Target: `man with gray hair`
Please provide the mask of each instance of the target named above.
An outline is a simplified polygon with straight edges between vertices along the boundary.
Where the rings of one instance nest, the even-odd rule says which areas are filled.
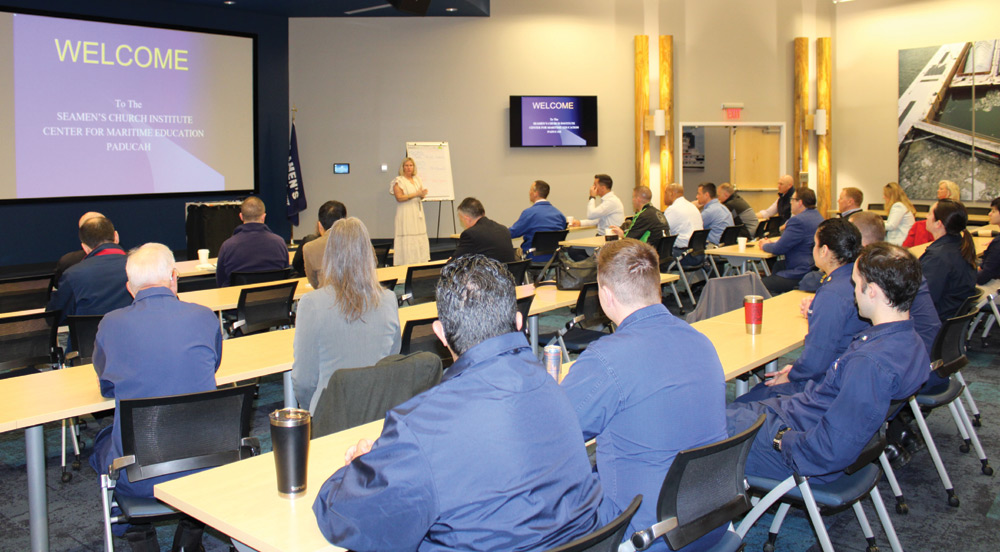
[[[734,224],[740,228],[740,236],[751,238],[755,233],[759,222],[756,214],[748,202],[739,195],[731,183],[725,182],[718,186],[717,193],[719,201],[731,211],[733,218]]]
[[[180,301],[177,296],[177,273],[172,252],[162,244],[148,243],[129,253],[126,265],[128,292],[134,296],[132,305],[107,313],[99,325],[94,349],[93,364],[98,376],[102,395],[115,398],[116,406],[113,425],[103,428],[96,437],[89,464],[100,474],[106,473],[111,462],[123,454],[117,406],[120,400],[175,395],[207,391],[216,389],[215,374],[221,360],[222,338],[218,320],[213,312],[205,307]],[[159,550],[153,525],[144,524],[125,528],[117,526],[116,533],[124,532],[133,550]],[[153,497],[153,485],[180,475],[159,477],[131,483],[122,471],[116,486],[116,492],[126,496]],[[204,525],[187,519],[181,522],[175,535],[174,549],[195,550],[199,546]]]
[[[511,241],[509,228],[490,219],[486,216],[485,209],[479,200],[470,196],[463,200],[457,208],[458,218],[465,229],[461,234],[454,253],[452,257],[456,258],[466,255],[481,254],[504,263],[515,261],[514,249]]]

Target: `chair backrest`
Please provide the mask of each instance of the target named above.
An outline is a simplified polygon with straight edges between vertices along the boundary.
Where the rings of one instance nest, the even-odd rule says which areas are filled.
[[[598,285],[596,281],[585,283],[579,293],[576,305],[573,310],[575,316],[584,315],[584,320],[580,322],[580,325],[587,328],[606,325],[611,321],[605,314],[600,304],[598,292]]]
[[[676,235],[664,235],[659,242],[657,248],[661,269],[667,267],[673,260],[673,253],[674,245],[678,236]]]
[[[214,274],[203,276],[190,276],[177,278],[177,289],[178,293],[182,293],[186,292],[217,288],[217,282]]]
[[[990,207],[972,206],[966,206],[966,210],[968,215],[988,215],[991,208]]]
[[[560,230],[558,231],[537,231],[533,236],[532,241],[533,255],[545,255],[552,254],[559,246],[559,242],[565,240],[569,230]]]
[[[0,313],[14,312],[39,308],[44,308],[48,303],[53,277],[53,273],[46,274],[0,279]]]
[[[741,275],[707,279],[695,309],[684,318],[689,324],[719,315],[742,307],[745,295],[760,295],[767,299],[772,298],[759,276],[755,271],[748,271]]]
[[[419,352],[411,355],[392,355],[381,360],[374,366],[349,369],[339,369],[334,372],[318,400],[312,420],[312,439],[384,418],[386,412],[439,383],[442,373],[442,363],[436,355],[428,352]]]
[[[782,220],[780,216],[774,216],[769,218],[766,225],[766,236],[778,236],[782,233],[780,229],[782,224]]]
[[[972,295],[966,298],[955,313],[955,316],[961,316],[976,311],[985,294],[983,289],[977,287]]]
[[[632,518],[640,506],[644,495],[637,495],[626,509],[620,515],[604,526],[593,532],[563,545],[549,550],[548,552],[616,552],[619,546]]]
[[[424,266],[419,265],[407,267],[406,279],[404,285],[404,294],[411,305],[435,301],[436,285],[440,276],[443,265]]]
[[[381,243],[377,244],[373,243],[373,248],[376,259],[376,267],[382,267],[387,266],[387,263],[389,252],[392,247],[392,242],[387,243]]]
[[[884,210],[885,208],[885,204],[883,203],[869,203],[868,208],[868,210]]]
[[[123,456],[135,455],[135,463],[126,467],[129,480],[133,482],[174,473],[217,466],[239,460],[247,455],[241,440],[249,436],[255,385],[246,385],[198,393],[141,399],[128,399],[119,401],[119,409]]]
[[[528,332],[528,319],[531,305],[535,296],[532,293],[532,295],[517,299],[517,309],[522,317],[522,330],[527,336]]]
[[[235,333],[239,335],[247,335],[267,330],[272,327],[279,326],[291,325],[292,321],[291,309],[298,280],[279,284],[241,289],[237,310],[238,327]]]
[[[914,207],[917,212],[922,212],[924,213],[929,212],[931,205],[929,204],[914,204]]]
[[[56,340],[60,311],[51,311],[24,315],[12,316],[0,318],[0,373],[15,370],[30,368],[40,365],[55,365],[60,361],[61,353]]]
[[[103,315],[75,315],[67,317],[67,322],[70,332],[70,343],[73,351],[77,352],[78,356],[76,359],[76,364],[90,364],[93,355],[97,331]]]
[[[702,255],[706,247],[710,229],[704,229],[700,230],[697,230],[693,232],[689,241],[687,249],[692,252],[693,255]]]
[[[958,371],[968,364],[968,359],[966,355],[966,333],[970,324],[977,314],[976,312],[969,312],[963,315],[951,318],[945,321],[937,335],[931,349],[931,359],[932,363],[942,362],[934,371],[940,376],[945,378]]]
[[[725,228],[720,238],[720,246],[728,246],[737,244],[737,239],[739,236],[741,227],[737,226],[730,226]]]
[[[441,343],[432,329],[432,324],[438,318],[423,318],[425,319],[409,320],[404,324],[401,340],[401,354],[406,355],[422,351],[430,352],[442,360],[442,364],[446,367],[450,366],[453,362],[450,351]]]
[[[752,237],[753,240],[757,240],[767,237],[769,221],[760,221],[757,226],[754,234]]]
[[[379,281],[380,286],[391,291],[394,290],[397,284],[398,279],[396,278],[388,279]]]
[[[508,271],[512,274],[515,285],[521,285],[525,283],[525,275],[531,262],[529,258],[521,261],[515,261],[506,263]]]
[[[292,267],[287,267],[283,269],[266,271],[252,272],[232,272],[230,278],[231,285],[236,286],[259,283],[263,283],[287,279],[291,278]]]
[[[732,437],[710,445],[682,451],[676,456],[661,486],[657,507],[658,520],[677,518],[677,526],[663,535],[672,550],[677,550],[748,511],[752,507],[747,491],[744,471],[747,457],[755,436],[765,420],[765,415],[761,415],[750,428]]]

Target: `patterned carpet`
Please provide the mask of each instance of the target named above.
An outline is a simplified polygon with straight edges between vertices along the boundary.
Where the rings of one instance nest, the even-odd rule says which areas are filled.
[[[890,511],[893,523],[906,551],[940,551],[954,548],[970,551],[1000,551],[1000,487],[996,478],[982,475],[976,453],[963,454],[958,450],[961,441],[949,414],[943,409],[930,414],[928,422],[961,502],[959,509],[948,506],[943,488],[926,451],[917,452],[909,464],[896,472],[909,504],[909,514],[904,516],[893,512],[894,501],[887,484],[881,482],[880,489]],[[83,452],[83,468],[67,483],[60,483],[59,448],[59,424],[48,424],[45,429],[48,459],[47,472],[51,551],[100,551],[103,545],[98,478],[85,462],[89,448]],[[0,433],[0,497],[0,551],[30,550],[23,431]],[[983,425],[979,434],[988,456],[998,455],[1000,439],[1000,337],[994,335],[992,342],[984,348],[977,337],[970,345],[970,365],[964,372],[982,413]],[[777,542],[776,550],[799,551],[820,550],[805,514],[793,509],[786,520]],[[281,377],[264,379],[256,408],[252,432],[261,439],[265,451],[271,450],[266,415],[281,404]],[[836,550],[863,551],[866,545],[852,510],[825,519]],[[750,531],[747,550],[757,551],[766,540],[771,517],[767,515]],[[209,529],[204,540],[207,551],[224,551],[229,549],[227,538]],[[869,501],[865,508],[874,527],[878,543],[882,550],[890,549]],[[541,320],[541,331],[551,331],[565,321],[565,313],[554,312]],[[175,525],[167,523],[158,529],[162,549],[169,550]],[[83,435],[89,447],[101,423],[87,417],[89,424]],[[129,549],[123,539],[115,542],[119,550]],[[1000,470],[1000,457],[992,462]]]

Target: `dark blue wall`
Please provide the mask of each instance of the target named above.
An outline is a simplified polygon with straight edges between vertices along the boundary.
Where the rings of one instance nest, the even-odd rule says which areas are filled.
[[[290,226],[285,216],[285,185],[287,169],[289,114],[288,109],[288,26],[286,17],[250,14],[221,8],[209,8],[154,1],[0,0],[0,4],[8,8],[94,16],[148,23],[174,25],[257,34],[257,132],[258,154],[257,172],[261,195],[269,214],[267,222],[272,229],[288,239]],[[150,241],[161,242],[176,250],[185,248],[184,202],[239,198],[232,195],[190,197],[177,196],[161,199],[119,199],[99,201],[82,199],[66,202],[51,202],[0,206],[0,267],[53,261],[66,252],[78,248],[77,223],[79,216],[86,211],[101,211],[113,221],[126,249]]]

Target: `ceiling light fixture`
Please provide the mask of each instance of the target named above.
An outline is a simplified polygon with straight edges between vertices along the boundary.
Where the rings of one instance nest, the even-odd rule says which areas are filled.
[[[450,7],[445,9],[446,12],[457,12],[458,10],[459,9],[452,7]]]

